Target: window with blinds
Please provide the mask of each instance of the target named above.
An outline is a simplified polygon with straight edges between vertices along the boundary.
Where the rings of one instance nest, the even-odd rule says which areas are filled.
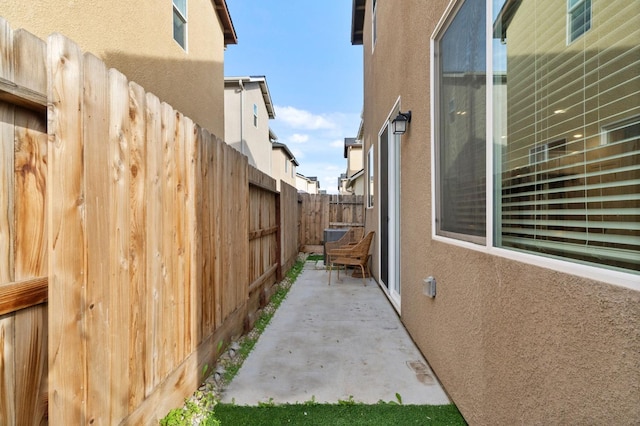
[[[448,24],[437,37],[435,58],[437,75],[436,98],[436,138],[435,142],[436,174],[436,234],[479,244],[486,244],[486,34],[485,19],[486,7],[484,0],[468,0],[460,4]]]
[[[617,0],[596,3],[572,1],[571,5],[586,4],[592,21],[590,30],[582,35],[580,41],[567,46],[563,31],[566,21],[564,10],[558,10],[556,2],[551,0],[534,0],[520,1],[503,0],[494,17],[494,36],[503,43],[494,43],[494,80],[502,83],[494,88],[494,99],[496,231],[495,242],[497,246],[629,272],[640,273],[640,25],[640,2]]]

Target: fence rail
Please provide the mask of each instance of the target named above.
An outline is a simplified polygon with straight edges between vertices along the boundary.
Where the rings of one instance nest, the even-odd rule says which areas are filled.
[[[0,424],[30,423],[75,424],[153,424],[200,385],[202,367],[215,361],[221,347],[250,326],[285,267],[292,264],[298,249],[297,233],[298,201],[286,183],[279,194],[274,180],[249,166],[246,158],[177,111],[60,35],[51,35],[46,43],[22,30],[14,31],[0,18],[0,163],[0,370]],[[49,108],[42,109],[43,95]]]

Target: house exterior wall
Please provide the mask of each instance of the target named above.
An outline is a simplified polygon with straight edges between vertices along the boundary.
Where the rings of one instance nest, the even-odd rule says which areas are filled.
[[[272,149],[269,137],[269,116],[259,82],[244,81],[242,89],[238,84],[231,84],[227,82],[224,93],[225,99],[225,142],[248,157],[249,164],[269,175],[272,173],[271,154]],[[256,105],[258,114],[257,127],[254,123],[254,105]]]
[[[189,0],[187,8],[187,52],[173,38],[173,12],[171,0],[161,3],[149,0],[133,1],[118,0],[97,2],[85,1],[38,0],[23,2],[0,0],[0,15],[10,22],[12,28],[22,28],[46,40],[50,33],[59,32],[76,42],[83,50],[94,54],[104,61],[108,67],[116,68],[129,78],[153,93],[219,137],[224,136],[223,83],[224,37],[222,27],[211,0]]]
[[[363,153],[362,146],[352,146],[348,148],[347,170],[347,174],[349,177],[361,170],[363,167]]]
[[[289,156],[286,153],[283,149],[272,149],[272,177],[277,181],[277,189],[280,190],[280,180],[296,188],[296,166]],[[285,161],[287,165],[285,168]]]
[[[412,110],[412,120],[401,140],[401,239],[400,256],[401,284],[401,319],[446,389],[469,424],[634,424],[640,417],[640,291],[558,270],[543,267],[503,256],[489,249],[432,238],[431,130],[430,37],[449,5],[449,0],[405,0],[400,8],[391,0],[377,0],[377,41],[373,50],[371,40],[371,1],[366,1],[363,41],[364,67],[364,152],[374,143],[374,207],[366,210],[366,230],[379,231],[380,158],[377,145],[378,133],[398,99],[401,111]],[[437,281],[437,296],[432,299],[422,294],[423,279],[433,275]],[[374,276],[378,279],[381,272],[377,237],[373,252]]]

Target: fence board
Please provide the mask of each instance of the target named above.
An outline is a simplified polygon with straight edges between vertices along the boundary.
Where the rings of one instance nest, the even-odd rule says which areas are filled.
[[[2,374],[0,376],[0,423],[4,425],[16,424],[16,416],[15,397],[16,393],[15,384],[15,352],[14,347],[15,341],[14,312],[6,315],[0,315],[0,371]]]
[[[48,325],[47,310],[46,305],[38,305],[15,312],[15,359],[22,362],[16,362],[15,408],[17,424],[26,423],[22,418],[22,413],[29,413],[34,424],[40,424],[47,416],[47,384],[46,380],[48,368],[47,363],[47,347],[46,332]]]
[[[146,372],[140,365],[138,358],[145,360],[147,347],[145,335],[149,334],[146,311],[148,306],[146,302],[146,277],[147,247],[145,243],[146,232],[155,232],[155,230],[146,228],[146,202],[147,196],[146,189],[146,172],[145,161],[147,156],[145,110],[146,98],[144,88],[134,83],[129,83],[129,90],[130,162],[129,171],[130,179],[129,194],[130,216],[129,283],[129,298],[130,302],[128,371],[128,375],[131,381],[129,387],[129,412],[131,412],[144,400],[146,387],[145,382]]]
[[[126,77],[112,68],[109,72],[109,157],[111,173],[109,182],[110,202],[108,208],[110,237],[109,258],[109,269],[111,278],[109,295],[110,319],[109,348],[117,348],[119,355],[110,357],[111,374],[118,379],[112,381],[109,396],[111,420],[123,418],[127,414],[130,383],[128,368],[130,313],[131,304],[129,291],[130,247],[130,209],[128,208],[130,184],[130,151],[129,100],[128,83]]]
[[[147,255],[146,290],[147,300],[146,321],[148,325],[148,331],[145,342],[146,350],[146,355],[143,363],[145,371],[149,378],[145,387],[145,395],[149,396],[153,390],[163,379],[159,365],[164,354],[160,352],[164,336],[161,321],[163,317],[162,312],[164,301],[164,294],[163,237],[165,230],[163,224],[163,213],[164,195],[163,188],[164,162],[162,141],[161,104],[159,99],[151,94],[147,94],[145,107],[147,144],[145,164],[147,169],[145,174],[148,197],[146,199],[146,218],[147,228],[146,237]]]
[[[296,188],[281,181],[280,205],[281,215],[281,263],[283,271],[287,271],[294,265],[296,257],[299,251],[298,228],[298,194]]]
[[[92,337],[86,341],[87,366],[102,366],[87,377],[87,388],[94,390],[87,393],[87,419],[97,424],[108,424],[110,413],[108,391],[111,387],[112,375],[109,366],[109,353],[105,349],[105,342],[109,341],[110,302],[109,287],[102,284],[110,279],[108,260],[105,254],[109,252],[111,234],[104,211],[109,208],[110,203],[109,180],[103,178],[110,175],[109,160],[109,145],[107,141],[109,132],[108,107],[109,98],[108,71],[104,63],[95,56],[84,54],[84,91],[82,119],[84,124],[83,129],[83,139],[89,141],[95,141],[85,146],[85,160],[84,168],[86,193],[92,195],[85,198],[85,212],[87,236],[86,241],[87,273],[86,298],[86,326]]]
[[[175,241],[174,233],[167,229],[163,229],[162,253],[163,271],[163,279],[161,288],[162,296],[160,338],[159,359],[160,377],[162,381],[170,373],[170,367],[175,364],[177,356],[175,346],[171,343],[177,341],[177,329],[173,326],[175,315],[175,294],[176,296],[174,277],[174,266],[172,249]],[[162,223],[169,226],[175,222],[175,214],[174,205],[176,201],[175,166],[175,127],[173,110],[167,103],[162,103],[161,108],[163,159],[162,191],[165,201],[162,206]]]
[[[52,424],[85,424],[86,388],[86,361],[83,335],[83,331],[85,277],[84,272],[85,235],[83,211],[83,146],[81,121],[78,112],[78,106],[82,104],[82,54],[76,45],[60,35],[53,34],[48,41],[50,91],[48,95],[51,105],[49,118],[52,134],[48,154],[48,175],[47,182],[49,188],[65,188],[49,198],[48,218],[49,264],[50,275],[48,296],[50,309],[57,314],[49,318],[49,390],[50,396],[49,419]],[[68,374],[72,370],[77,374]]]
[[[13,229],[14,217],[14,126],[14,112],[15,108],[11,105],[0,101],[0,285],[14,281],[14,233]]]

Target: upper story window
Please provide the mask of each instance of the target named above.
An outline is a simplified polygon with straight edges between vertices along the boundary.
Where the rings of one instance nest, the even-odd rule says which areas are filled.
[[[186,50],[187,42],[187,0],[173,0],[173,38],[182,48]]]
[[[376,43],[377,37],[377,1],[373,0],[372,7],[372,49],[374,48]]]
[[[254,127],[258,128],[258,109],[257,104],[253,104],[253,123]]]
[[[286,173],[288,172],[289,160],[285,158],[284,162],[284,166],[285,172]]]
[[[591,0],[567,0],[567,18],[568,42],[571,43],[577,39],[591,28]]]

